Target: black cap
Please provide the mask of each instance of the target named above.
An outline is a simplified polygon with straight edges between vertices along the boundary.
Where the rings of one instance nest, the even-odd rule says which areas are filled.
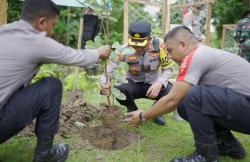
[[[129,33],[130,37],[128,41],[128,44],[134,46],[138,46],[142,47],[146,46],[148,42],[148,38],[150,37],[151,33],[151,25],[149,23],[145,22],[141,21],[143,22],[136,22],[132,23],[129,29]]]

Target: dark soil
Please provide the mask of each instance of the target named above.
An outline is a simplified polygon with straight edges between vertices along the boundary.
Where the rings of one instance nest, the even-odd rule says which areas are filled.
[[[119,129],[119,130],[104,128],[106,127],[96,127],[92,128],[86,128],[82,130],[81,135],[83,140],[86,141],[92,145],[97,148],[109,150],[115,150],[123,148],[133,144],[135,144],[140,141],[143,137],[133,132],[129,132],[128,130]]]
[[[101,109],[93,106],[84,102],[77,97],[79,96],[75,96],[65,103],[61,105],[60,119],[59,130],[58,134],[63,137],[66,138],[73,134],[81,132],[80,131],[81,127],[89,127],[100,126],[101,124],[100,119],[100,115]],[[33,134],[34,134],[35,121],[34,119],[33,123],[26,127],[19,135],[24,136],[29,136]],[[78,123],[82,124],[81,125],[80,128]]]
[[[93,106],[82,101],[76,98],[72,98],[71,100],[66,103],[62,105],[61,109],[60,120],[59,134],[64,137],[68,137],[71,134],[77,133],[81,127],[87,127],[91,126],[91,127],[100,125],[100,110],[102,109]],[[76,124],[79,123],[83,125],[80,127]]]
[[[123,117],[122,108],[118,106],[114,105],[111,107],[109,107],[105,104],[101,104],[101,120],[103,127],[110,129],[121,129],[122,127],[123,121]]]
[[[61,106],[60,121],[59,131],[59,135],[65,138],[75,134],[80,134],[82,140],[77,142],[76,148],[85,148],[86,143],[98,148],[110,150],[114,150],[123,148],[136,143],[143,137],[133,132],[122,129],[123,119],[123,115],[121,107],[115,106],[109,107],[105,104],[101,104],[99,108],[93,106],[86,103],[81,100],[77,97],[72,97],[69,101]],[[26,127],[24,131],[21,132],[21,136],[29,136],[34,134],[34,124],[29,125],[31,126]]]
[[[103,149],[111,150],[115,150],[123,148],[136,143],[143,138],[139,135],[135,133],[127,131],[122,129],[123,119],[123,115],[122,110],[120,107],[116,106],[109,107],[105,104],[101,104],[101,117],[102,127],[86,128],[82,131],[81,135],[83,140],[86,141],[95,147]]]

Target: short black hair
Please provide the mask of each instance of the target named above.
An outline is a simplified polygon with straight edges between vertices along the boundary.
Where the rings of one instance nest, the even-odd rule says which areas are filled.
[[[54,3],[50,0],[25,0],[25,2],[23,4],[22,9],[21,18],[27,21],[31,22],[40,17],[52,18],[58,15],[59,15],[59,10],[56,4]]]
[[[166,34],[164,38],[164,42],[165,42],[170,39],[174,38],[179,31],[181,30],[185,30],[191,34],[194,35],[194,33],[186,26],[180,25],[182,26],[178,26],[174,28]]]

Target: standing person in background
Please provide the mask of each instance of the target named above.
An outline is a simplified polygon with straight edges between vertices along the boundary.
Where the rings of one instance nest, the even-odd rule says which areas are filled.
[[[201,17],[200,13],[201,7],[200,5],[196,5],[192,7],[192,31],[194,34],[197,40],[201,42],[203,40],[202,36],[203,38],[202,31]]]
[[[183,25],[187,26],[195,35],[197,40],[201,42],[203,39],[202,31],[201,18],[200,14],[201,6],[199,5],[194,5],[192,8],[192,10],[188,10],[190,9],[187,7],[183,9],[182,13],[183,21]]]
[[[243,19],[238,22],[233,36],[234,36],[235,41],[238,43],[239,47],[239,55],[244,58],[249,62],[250,62],[250,10],[249,10],[245,12],[243,16]]]

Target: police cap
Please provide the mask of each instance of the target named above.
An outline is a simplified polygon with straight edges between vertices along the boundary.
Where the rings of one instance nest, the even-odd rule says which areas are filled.
[[[141,21],[142,22],[136,22],[132,23],[129,29],[129,33],[130,37],[129,36],[128,44],[132,46],[137,46],[142,47],[146,46],[148,42],[148,38],[150,37],[151,33],[151,25],[149,23]]]

